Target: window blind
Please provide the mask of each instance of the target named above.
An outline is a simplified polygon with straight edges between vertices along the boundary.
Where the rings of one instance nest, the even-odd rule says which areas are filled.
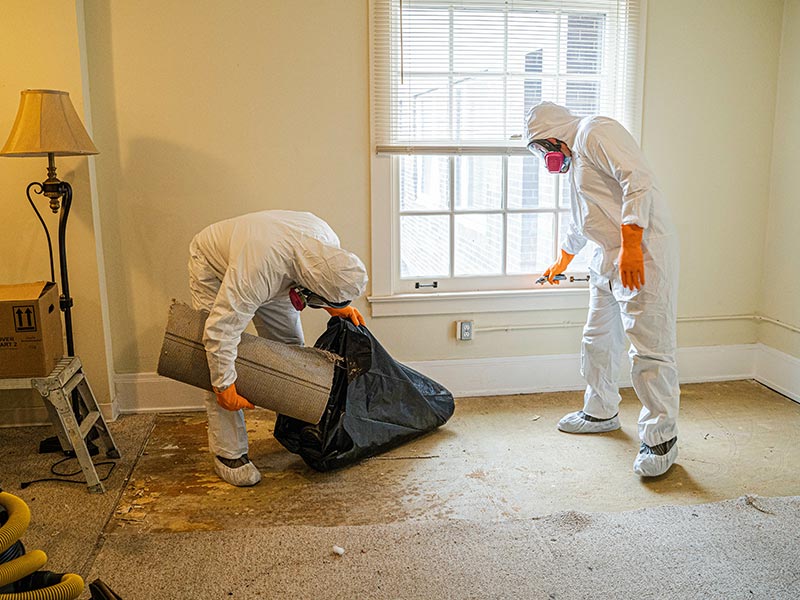
[[[381,154],[525,154],[523,141],[525,113],[535,104],[545,99],[564,105],[578,115],[600,114],[617,119],[638,138],[640,121],[642,0],[371,0],[372,56],[371,66],[372,130],[374,150]]]

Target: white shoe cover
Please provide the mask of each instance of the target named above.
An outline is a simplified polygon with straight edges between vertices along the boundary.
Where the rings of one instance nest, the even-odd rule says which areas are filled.
[[[610,419],[599,421],[591,421],[584,418],[582,411],[566,414],[558,423],[558,429],[564,432],[581,434],[590,433],[602,433],[616,430],[621,427],[619,419],[617,415]]]
[[[678,447],[676,442],[665,455],[661,455],[650,453],[639,453],[633,464],[633,469],[636,474],[645,477],[654,477],[662,475],[670,468],[677,458],[678,452]]]
[[[246,487],[255,485],[261,481],[261,474],[252,462],[249,461],[245,464],[236,468],[226,467],[215,455],[214,460],[214,468],[219,477],[230,484],[239,487]]]

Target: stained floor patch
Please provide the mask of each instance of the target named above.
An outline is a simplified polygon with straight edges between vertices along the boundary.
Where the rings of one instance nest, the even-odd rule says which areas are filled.
[[[292,525],[328,526],[382,524],[399,521],[449,519],[496,521],[535,517],[559,511],[619,511],[666,504],[696,504],[748,495],[777,496],[800,494],[800,457],[792,447],[800,422],[800,406],[752,381],[684,385],[681,408],[678,462],[666,476],[643,481],[630,470],[638,447],[636,422],[640,405],[630,390],[624,390],[620,414],[624,428],[610,434],[583,436],[559,433],[554,426],[562,415],[580,407],[582,393],[577,392],[457,399],[456,414],[445,427],[381,456],[335,472],[317,473],[273,439],[274,413],[262,410],[247,413],[251,458],[262,473],[262,483],[251,488],[235,488],[217,479],[207,447],[205,413],[159,415],[153,432],[107,531],[122,529],[140,531],[192,531]]]

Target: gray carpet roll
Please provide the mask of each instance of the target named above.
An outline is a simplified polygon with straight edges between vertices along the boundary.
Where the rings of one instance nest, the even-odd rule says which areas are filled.
[[[236,388],[239,393],[257,406],[311,423],[319,422],[327,404],[333,381],[334,367],[340,357],[318,349],[280,343],[244,333],[238,347]],[[195,310],[185,304],[174,302],[171,306],[157,371],[161,375],[211,392],[210,374],[204,346],[202,341],[207,312]]]

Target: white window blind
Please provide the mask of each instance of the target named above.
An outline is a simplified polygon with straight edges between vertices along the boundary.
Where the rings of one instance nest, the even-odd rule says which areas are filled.
[[[372,0],[372,127],[374,150],[380,154],[525,154],[522,138],[526,110],[543,99],[563,104],[579,115],[599,114],[616,118],[638,138],[640,118],[640,0]]]

